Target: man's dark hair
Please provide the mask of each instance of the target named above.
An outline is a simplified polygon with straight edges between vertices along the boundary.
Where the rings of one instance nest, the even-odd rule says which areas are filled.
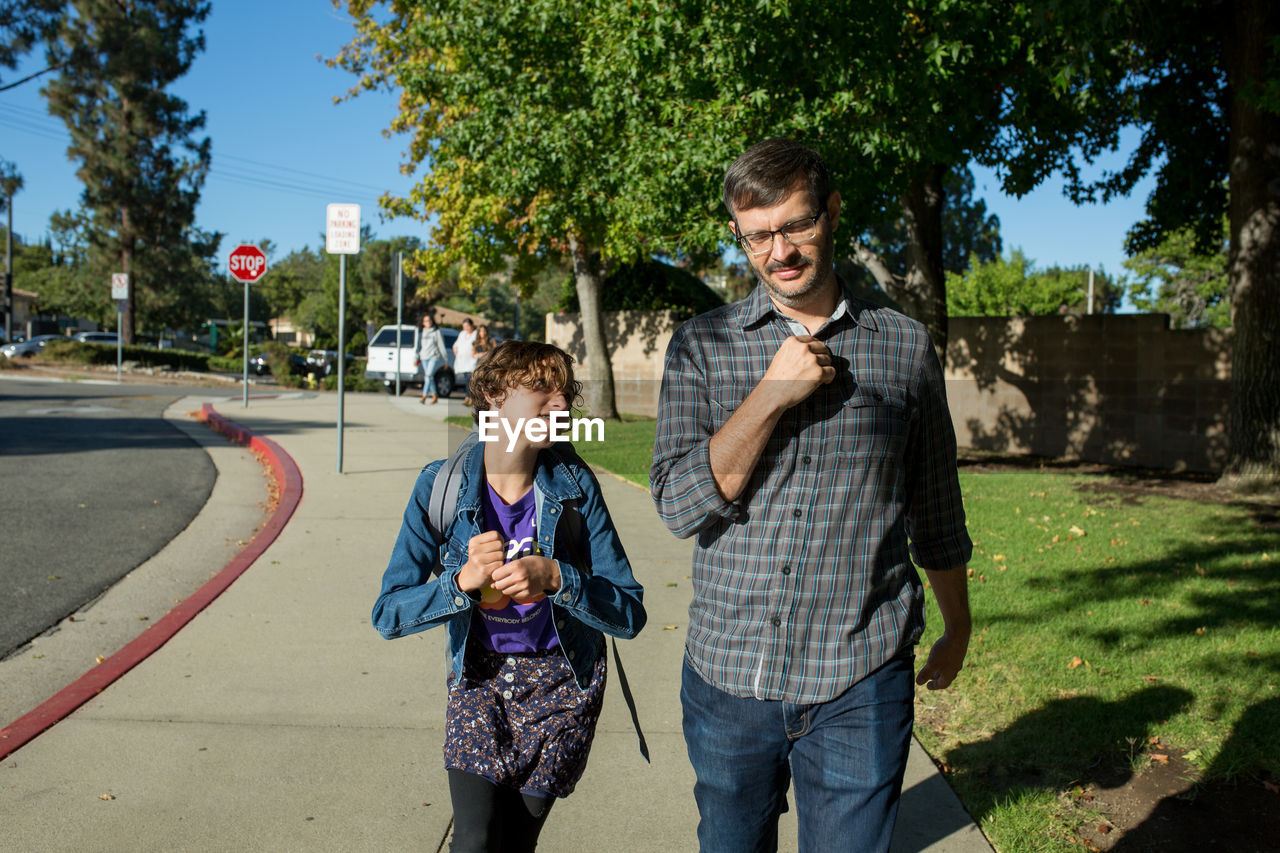
[[[723,190],[723,201],[731,217],[736,217],[736,212],[744,209],[774,206],[798,187],[807,189],[816,205],[824,205],[831,193],[829,173],[826,164],[818,153],[790,139],[772,138],[755,144],[736,159],[726,171]]]

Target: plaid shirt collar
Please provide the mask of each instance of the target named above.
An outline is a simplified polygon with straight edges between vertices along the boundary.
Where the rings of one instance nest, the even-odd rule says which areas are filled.
[[[763,325],[775,316],[788,323],[791,319],[777,309],[763,284],[758,283],[749,296],[734,307],[735,320],[743,330],[753,329]],[[819,331],[820,336],[827,330],[833,328],[843,317],[850,317],[855,324],[871,332],[880,331],[868,304],[854,297],[846,282],[837,273],[836,277],[841,293],[834,312]]]

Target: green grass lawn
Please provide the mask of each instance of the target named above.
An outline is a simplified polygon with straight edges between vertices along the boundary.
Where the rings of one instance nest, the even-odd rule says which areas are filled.
[[[918,693],[916,734],[998,851],[1079,851],[1076,829],[1094,817],[1083,794],[1091,784],[1116,785],[1151,763],[1151,754],[1184,755],[1204,781],[1268,773],[1280,777],[1280,531],[1259,521],[1247,506],[1169,498],[1116,490],[1114,477],[1031,469],[960,473],[968,524],[976,548],[969,567],[974,633],[964,671],[949,690]],[[604,444],[579,444],[585,459],[646,487],[654,426],[651,419],[607,424]],[[939,634],[940,620],[931,595],[921,654]]]

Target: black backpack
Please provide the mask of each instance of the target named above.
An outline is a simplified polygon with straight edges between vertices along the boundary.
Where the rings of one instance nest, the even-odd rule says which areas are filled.
[[[439,549],[445,542],[445,532],[455,516],[463,476],[462,463],[479,439],[477,431],[472,431],[455,452],[444,461],[437,473],[429,496],[426,522],[428,532]],[[565,533],[563,541],[571,558],[569,562],[578,562],[582,554],[583,518],[576,505],[568,503],[563,506],[560,524]],[[649,751],[638,720],[638,714],[625,672],[621,663],[615,638],[610,637],[621,688],[639,740],[640,751],[646,762],[650,761]],[[566,462],[575,463],[586,469],[587,465],[567,441],[556,444],[555,450]]]

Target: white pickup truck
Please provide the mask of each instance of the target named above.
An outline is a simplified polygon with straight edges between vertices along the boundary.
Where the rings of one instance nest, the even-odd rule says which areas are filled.
[[[400,354],[399,373],[401,385],[421,384],[420,370],[417,363],[418,328],[410,325],[388,325],[380,328],[368,345],[365,378],[381,381],[388,390],[394,389],[396,378],[396,336],[398,327],[400,339]],[[441,366],[431,378],[436,395],[448,398],[454,387],[453,356],[452,348],[458,336],[458,330],[441,328],[447,352],[447,363]]]

